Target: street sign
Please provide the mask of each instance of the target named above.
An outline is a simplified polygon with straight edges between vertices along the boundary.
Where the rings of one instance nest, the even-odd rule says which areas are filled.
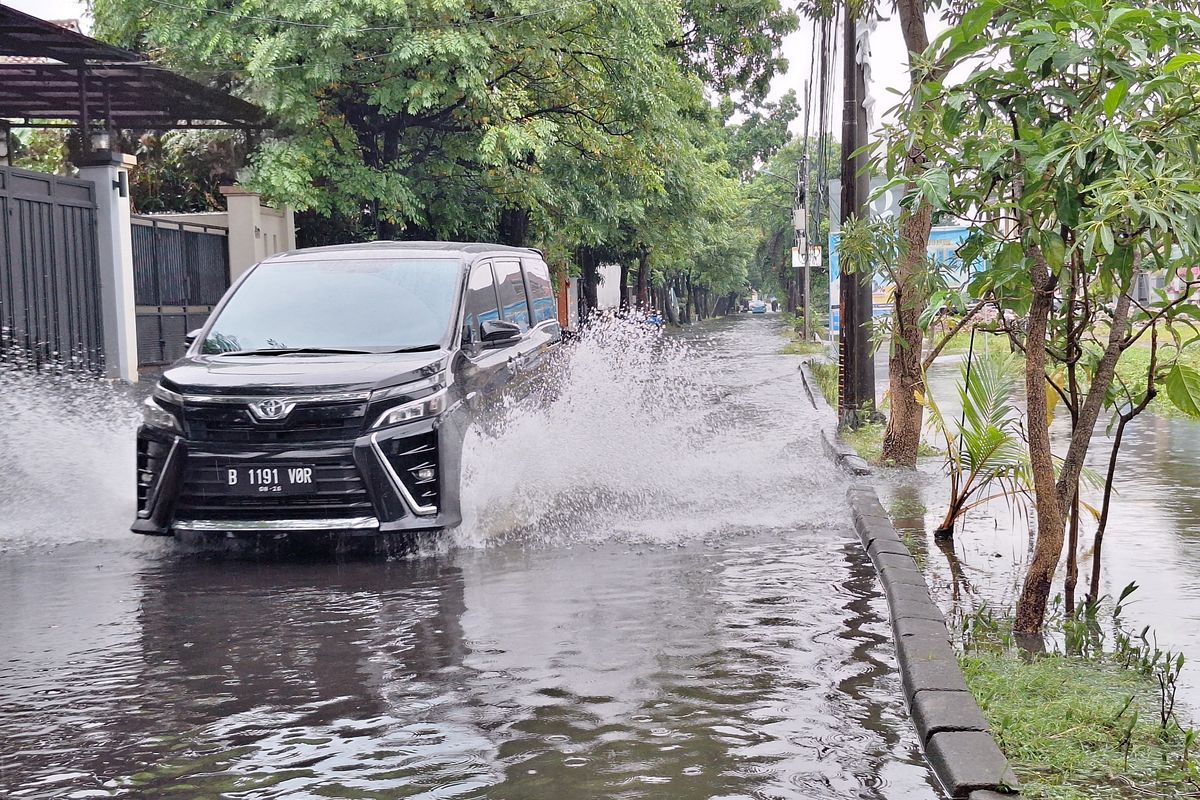
[[[802,262],[800,252],[800,248],[796,247],[791,248],[792,256],[792,268],[799,268],[802,266]]]
[[[810,268],[819,268],[822,264],[822,247],[818,245],[808,247],[807,258],[807,263]]]

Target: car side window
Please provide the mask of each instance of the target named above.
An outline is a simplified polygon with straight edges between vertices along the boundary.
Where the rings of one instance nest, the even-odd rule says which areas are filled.
[[[523,263],[530,302],[532,308],[534,325],[550,320],[557,320],[557,307],[553,293],[550,272],[548,266],[542,261],[534,259],[524,259]]]
[[[468,279],[465,304],[464,327],[464,340],[472,342],[480,342],[480,327],[485,321],[500,319],[492,268],[490,263],[486,262],[474,266]]]
[[[497,259],[494,263],[502,317],[506,321],[517,324],[523,333],[530,327],[530,316],[520,261],[516,259]]]

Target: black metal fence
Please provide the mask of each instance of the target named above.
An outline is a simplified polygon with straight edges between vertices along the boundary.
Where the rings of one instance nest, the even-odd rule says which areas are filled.
[[[92,184],[76,179],[0,166],[0,361],[77,370],[101,370],[104,362],[103,329],[96,233],[96,208]]]
[[[132,236],[139,366],[165,365],[182,356],[186,348],[185,339],[187,332],[200,327],[229,285],[229,258],[226,228],[135,215],[132,219]]]

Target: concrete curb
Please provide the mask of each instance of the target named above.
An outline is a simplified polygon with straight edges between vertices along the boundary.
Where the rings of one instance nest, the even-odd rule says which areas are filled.
[[[906,703],[930,767],[949,797],[959,800],[1018,800],[1017,778],[991,734],[983,714],[964,680],[944,617],[931,597],[924,576],[885,512],[873,487],[855,484],[846,493],[854,527],[877,572],[889,606],[897,658]],[[807,396],[819,415],[823,447],[833,460],[853,475],[870,475],[870,467],[838,435],[835,415],[804,361],[800,367]]]
[[[995,742],[977,703],[966,684],[943,616],[931,597],[922,575],[885,512],[873,487],[856,485],[846,493],[856,531],[875,567],[890,609],[893,634],[906,704],[932,770],[950,797],[974,800],[1013,800],[1018,782],[1007,760]]]
[[[867,462],[845,443],[837,433],[836,426],[836,413],[829,405],[809,369],[807,361],[801,363],[800,369],[804,386],[808,399],[817,411],[820,421],[820,432],[823,448],[828,456],[844,469],[855,475],[870,475],[871,470]]]

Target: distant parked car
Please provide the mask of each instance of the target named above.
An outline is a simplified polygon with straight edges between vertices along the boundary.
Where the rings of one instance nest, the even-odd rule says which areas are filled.
[[[750,303],[750,312],[753,314],[765,314],[767,309],[767,304],[761,300],[755,300]]]
[[[538,366],[561,339],[549,269],[537,250],[481,244],[381,242],[302,250],[276,255],[255,266],[228,291],[203,328],[193,333],[187,354],[165,372],[144,407],[144,421],[137,434],[137,517],[131,529],[143,534],[331,531],[396,532],[445,528],[460,523],[460,460],[464,433],[479,411],[520,382],[515,379]]]

